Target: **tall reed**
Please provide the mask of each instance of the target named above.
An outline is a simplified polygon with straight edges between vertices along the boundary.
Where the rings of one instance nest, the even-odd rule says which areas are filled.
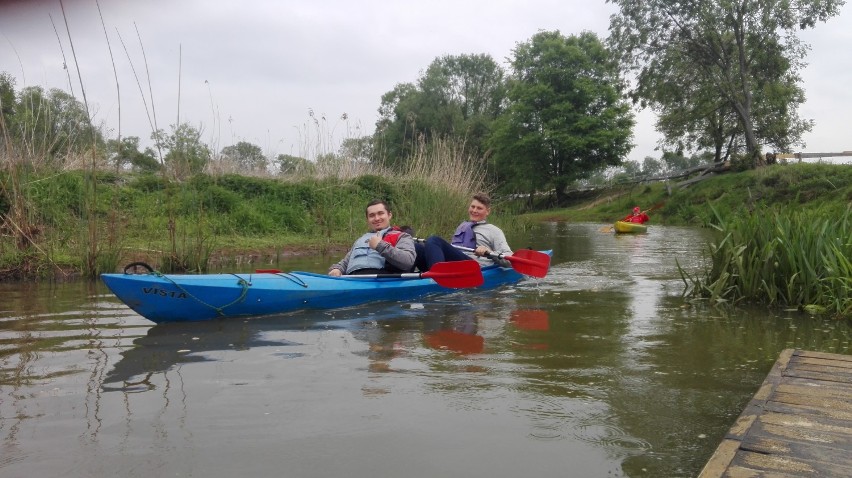
[[[826,313],[836,318],[852,318],[852,206],[839,217],[826,213],[783,213],[770,211],[724,221],[714,209],[718,224],[714,226],[721,234],[720,238],[709,245],[709,262],[703,275],[693,277],[681,269],[681,275],[686,285],[688,294],[718,302],[754,302],[777,306],[796,307],[814,313]]]

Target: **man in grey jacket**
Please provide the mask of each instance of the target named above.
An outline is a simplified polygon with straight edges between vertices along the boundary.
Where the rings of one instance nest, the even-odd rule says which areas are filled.
[[[429,236],[424,243],[417,245],[418,251],[416,262],[418,269],[422,271],[428,271],[435,263],[447,261],[456,261],[473,259],[478,261],[482,267],[497,263],[502,267],[511,267],[510,262],[497,256],[503,254],[511,255],[512,251],[502,230],[498,227],[487,222],[491,209],[491,199],[487,194],[480,192],[473,195],[468,207],[468,221],[464,221],[458,226],[450,243],[438,236]],[[463,247],[471,251],[463,252],[455,246]]]
[[[391,225],[392,213],[386,202],[382,200],[372,200],[365,209],[367,224],[370,231],[357,239],[350,250],[342,260],[330,266],[328,273],[331,276],[410,272],[413,268],[416,256],[415,243],[411,235],[397,227]]]

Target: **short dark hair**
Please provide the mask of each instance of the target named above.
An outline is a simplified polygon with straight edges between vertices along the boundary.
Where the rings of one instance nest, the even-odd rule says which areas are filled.
[[[369,202],[365,208],[365,217],[368,213],[368,211],[369,207],[381,204],[384,205],[385,209],[388,213],[391,213],[391,209],[387,202],[388,201],[386,201],[382,199],[374,199]]]
[[[491,208],[491,198],[487,193],[483,192],[476,192],[472,197],[472,199],[477,201],[483,204],[487,208]]]

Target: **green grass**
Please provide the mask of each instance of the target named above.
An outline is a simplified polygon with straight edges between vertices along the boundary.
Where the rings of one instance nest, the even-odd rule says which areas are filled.
[[[529,214],[531,219],[576,222],[612,222],[626,215],[635,205],[644,208],[659,207],[649,213],[652,224],[685,225],[708,227],[716,222],[714,208],[722,219],[768,211],[821,211],[827,214],[842,215],[852,201],[852,168],[847,165],[815,164],[803,164],[775,165],[754,170],[720,175],[681,189],[673,188],[670,195],[663,183],[656,183],[608,189],[591,196],[584,197],[568,207]]]
[[[206,271],[213,256],[238,255],[253,251],[273,252],[300,249],[327,250],[350,242],[365,229],[364,206],[372,199],[380,198],[389,201],[394,213],[394,223],[414,225],[423,234],[448,234],[464,218],[469,194],[424,177],[403,178],[390,176],[364,175],[352,179],[305,177],[301,179],[198,175],[182,182],[164,180],[161,176],[99,173],[94,176],[82,170],[50,173],[0,173],[0,211],[6,219],[0,239],[0,279],[51,275],[57,270],[95,277],[101,272],[115,271],[125,262],[146,260],[162,271]],[[90,201],[93,181],[96,185],[97,197]],[[14,204],[21,204],[19,213],[13,214]]]

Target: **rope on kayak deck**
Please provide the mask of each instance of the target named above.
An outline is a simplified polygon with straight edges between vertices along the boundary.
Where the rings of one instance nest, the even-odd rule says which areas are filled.
[[[289,273],[285,272],[280,272],[275,274],[276,275],[290,280],[295,283],[295,284],[304,288],[309,288],[308,284],[301,279]]]
[[[225,316],[224,310],[229,307],[244,300],[248,292],[248,289],[252,284],[236,274],[231,274],[238,278],[237,285],[241,286],[241,292],[239,297],[233,301],[220,307],[213,306],[196,297],[179,284],[177,283],[166,275],[155,270],[152,274],[162,278],[170,282],[189,297],[195,300],[201,304],[214,310],[221,316]]]

